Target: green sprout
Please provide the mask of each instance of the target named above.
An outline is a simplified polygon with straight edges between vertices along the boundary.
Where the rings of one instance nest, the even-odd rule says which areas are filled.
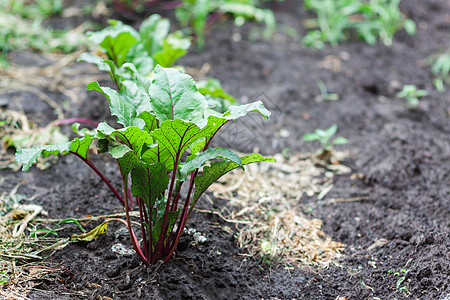
[[[409,293],[409,290],[407,285],[405,284],[404,283],[408,274],[410,270],[402,269],[398,272],[395,272],[394,275],[399,277],[399,278],[396,283],[396,288],[400,290],[400,291],[404,291],[405,293]],[[392,273],[393,270],[391,268],[388,272],[388,274]],[[403,286],[401,285],[404,284]]]
[[[312,133],[307,133],[302,137],[306,141],[319,141],[321,144],[323,149],[322,153],[328,152],[328,153],[333,151],[333,146],[347,144],[349,140],[341,136],[331,139],[337,132],[338,126],[335,124],[327,129],[317,129]]]
[[[422,89],[416,89],[418,88],[414,85],[404,85],[402,90],[398,93],[396,95],[397,98],[406,98],[408,102],[408,107],[411,108],[418,106],[419,102],[419,98],[429,95],[427,91]]]
[[[440,92],[444,92],[445,90],[445,84],[450,84],[450,52],[448,52],[440,55],[433,59],[432,60],[434,61],[431,70],[434,76],[435,76],[434,83],[435,88]]]

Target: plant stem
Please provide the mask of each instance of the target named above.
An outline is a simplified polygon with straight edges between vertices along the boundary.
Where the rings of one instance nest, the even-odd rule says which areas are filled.
[[[119,162],[116,160],[119,167],[120,172],[122,179],[123,189],[125,197],[124,201],[125,205],[126,221],[133,247],[136,253],[141,260],[144,264],[149,265],[149,261],[146,258],[144,254],[143,254],[138,241],[131,227],[131,222],[129,213],[128,198],[128,184],[120,166]]]
[[[183,210],[177,230],[175,239],[170,247],[170,250],[164,261],[165,262],[167,262],[175,250],[178,244],[180,238],[185,226],[187,221],[186,214],[189,206],[190,196],[191,196],[194,184],[194,180],[198,172],[197,168],[191,175],[190,183],[186,199],[184,205]]]
[[[177,209],[178,204],[181,192],[181,188],[184,182],[183,180],[179,185],[177,190],[176,193],[174,200],[172,204],[171,211],[176,211]]]
[[[177,154],[175,162],[173,168],[171,181],[168,194],[167,201],[163,217],[163,223],[162,223],[160,235],[155,248],[155,255],[154,259],[159,259],[163,246],[166,233],[167,220],[170,206],[170,201],[173,194],[173,191],[174,183],[176,179],[176,172],[178,168],[178,154]]]
[[[146,228],[145,230],[144,222],[146,222],[144,215],[145,209],[145,204],[144,204],[142,199],[138,197],[136,198],[139,209],[141,229],[144,247],[144,253],[147,258],[149,257],[149,251],[147,241]]]
[[[110,189],[114,194],[119,201],[121,202],[122,206],[125,206],[125,203],[123,198],[101,172],[95,166],[90,160],[86,159],[77,153],[70,151],[70,152],[78,157],[90,167],[102,180]]]

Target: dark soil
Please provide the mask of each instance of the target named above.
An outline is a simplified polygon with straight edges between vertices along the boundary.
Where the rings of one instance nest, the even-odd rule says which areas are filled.
[[[301,138],[304,133],[338,124],[338,134],[349,138],[349,144],[341,147],[352,153],[346,162],[358,176],[338,176],[328,198],[366,197],[366,200],[315,207],[311,217],[323,219],[325,233],[334,239],[347,245],[338,266],[321,270],[308,268],[285,269],[283,265],[269,266],[258,257],[245,257],[245,249],[239,249],[233,235],[223,229],[234,226],[211,214],[196,212],[188,224],[205,235],[208,242],[196,244],[191,236],[184,236],[174,257],[168,263],[146,269],[134,255],[118,255],[110,249],[116,243],[130,244],[122,225],[110,224],[107,234],[88,244],[73,243],[52,256],[52,262],[67,267],[71,274],[60,274],[57,281],[43,281],[31,295],[30,299],[109,299],[102,296],[118,299],[320,299],[421,299],[450,299],[450,87],[442,94],[432,87],[433,78],[425,59],[448,48],[450,39],[450,5],[447,0],[404,1],[402,10],[419,25],[417,35],[412,38],[402,31],[398,33],[391,48],[380,44],[371,46],[354,39],[337,47],[316,51],[301,47],[300,43],[280,32],[272,41],[249,41],[252,24],[236,29],[228,23],[217,24],[207,37],[206,47],[202,53],[192,52],[181,61],[183,65],[198,68],[208,62],[212,68],[208,76],[219,78],[227,91],[242,101],[261,99],[274,114],[270,122],[262,124],[250,118],[242,124],[247,135],[241,140],[234,139],[234,132],[224,137],[226,142],[243,152],[257,146],[263,154],[275,154],[289,146],[291,152],[312,152],[318,145],[304,142]],[[19,173],[4,170],[0,173],[5,179],[0,191],[8,191],[21,179],[28,181],[19,192],[39,195],[34,201],[44,206],[50,218],[84,217],[89,214],[98,215],[119,211],[119,203],[93,172],[75,158],[65,156],[48,170]],[[80,92],[82,103],[72,105],[71,115],[101,120],[108,105],[95,93]],[[273,6],[278,22],[294,27],[303,35],[302,21],[306,15],[301,5],[292,0]],[[418,108],[408,110],[405,101],[394,97],[405,83],[427,89],[430,95],[421,99]],[[10,104],[20,102],[29,115],[51,116],[51,108],[33,103],[38,101],[26,93],[18,94]],[[340,101],[317,102],[317,80],[322,80],[330,91],[340,95]],[[104,156],[93,160],[111,178],[114,184],[120,185],[113,162]],[[397,288],[398,276],[394,274],[402,269],[409,270],[403,283]],[[335,71],[322,67],[331,61],[337,63]],[[199,203],[199,207],[213,209],[218,203],[211,205],[204,201]],[[280,129],[289,131],[289,137],[280,138]],[[303,206],[311,205],[311,199],[302,199]]]

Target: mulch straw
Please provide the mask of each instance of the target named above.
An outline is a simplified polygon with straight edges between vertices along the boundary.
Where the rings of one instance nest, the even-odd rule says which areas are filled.
[[[57,274],[61,272],[60,268],[51,268],[37,265],[40,261],[49,256],[56,250],[64,248],[69,242],[68,238],[32,238],[26,235],[26,231],[31,231],[30,222],[43,211],[41,206],[33,204],[20,204],[21,196],[17,194],[18,184],[13,190],[8,193],[3,192],[0,197],[0,299],[25,299],[28,292],[32,287],[35,280],[52,277],[52,274]]]
[[[236,170],[223,177],[220,182],[213,184],[210,189],[215,197],[229,200],[233,208],[230,212],[224,209],[220,214],[230,222],[236,223],[238,230],[237,238],[240,247],[247,249],[251,255],[259,254],[271,260],[279,260],[291,265],[313,265],[321,267],[328,266],[336,261],[345,245],[332,240],[321,231],[322,221],[318,219],[310,219],[303,214],[300,199],[305,194],[318,200],[322,200],[333,187],[333,177],[337,174],[345,174],[352,171],[347,167],[338,163],[339,159],[343,159],[343,153],[335,153],[334,163],[326,164],[318,159],[317,155],[305,154],[290,155],[285,158],[280,154],[275,156],[278,162],[272,163],[253,164],[246,166],[246,171]]]

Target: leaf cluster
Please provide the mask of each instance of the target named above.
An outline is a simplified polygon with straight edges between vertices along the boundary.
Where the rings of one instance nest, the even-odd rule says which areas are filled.
[[[139,81],[145,85],[149,85],[155,66],[172,67],[180,57],[185,55],[191,44],[190,40],[183,36],[182,32],[178,31],[170,33],[170,21],[157,14],[153,14],[140,25],[139,32],[130,26],[116,20],[110,20],[110,26],[98,32],[89,32],[89,39],[99,46],[102,55],[88,53],[84,53],[80,56],[80,60],[95,64],[100,70],[108,72],[111,78],[115,82],[121,96],[129,99],[130,103],[142,103],[146,97],[144,92],[136,84],[134,69],[141,75]],[[198,82],[199,91],[206,96],[210,107],[223,112],[232,104],[236,103],[235,99],[224,91],[219,80],[212,78]],[[129,67],[129,62],[135,67]]]
[[[353,0],[305,0],[304,5],[306,9],[315,12],[318,18],[308,20],[307,26],[313,28],[319,27],[319,29],[309,31],[303,39],[303,44],[306,46],[319,49],[323,48],[328,43],[334,46],[348,39],[350,33],[355,32],[358,37],[370,44],[375,44],[378,38],[387,46],[392,45],[393,35],[403,27],[409,35],[414,35],[416,30],[415,23],[403,15],[399,9],[400,0],[375,0],[371,1]]]
[[[89,40],[98,45],[106,57],[113,62],[118,69],[126,62],[134,64],[141,74],[145,76],[149,75],[157,64],[163,67],[172,67],[178,59],[184,55],[191,44],[188,38],[183,37],[182,33],[178,31],[170,33],[170,23],[168,19],[163,18],[157,14],[153,14],[141,24],[138,30],[117,20],[109,20],[109,26],[100,31],[87,33]],[[108,70],[101,57],[96,55],[86,53],[81,56],[81,60],[97,64],[101,70]]]
[[[135,83],[146,99],[138,103],[132,102],[114,89],[100,86],[97,82],[91,82],[86,89],[101,92],[108,100],[111,115],[115,116],[122,127],[118,129],[112,127],[105,122],[100,123],[94,131],[76,130],[81,136],[64,143],[17,150],[16,160],[23,164],[23,171],[28,170],[38,157],[54,154],[71,153],[79,157],[93,169],[108,185],[123,205],[127,214],[126,222],[135,251],[145,264],[152,264],[161,259],[167,261],[175,249],[191,212],[198,199],[212,183],[225,174],[234,169],[254,162],[273,161],[273,159],[256,154],[240,157],[229,149],[221,148],[211,148],[210,143],[218,131],[228,122],[239,118],[252,111],[258,111],[265,119],[271,115],[260,101],[238,106],[232,106],[224,113],[219,113],[209,108],[206,98],[199,92],[193,79],[179,70],[157,66],[154,71],[152,83],[144,81],[134,65],[128,63],[123,66],[130,69],[134,76]],[[89,149],[97,139],[97,152],[110,154],[117,162],[123,185],[122,197],[89,159]],[[129,216],[130,202],[133,197],[137,202],[140,214],[142,245],[138,240],[132,228]],[[182,186],[187,182],[187,194],[182,197]]]
[[[423,97],[428,95],[428,94],[427,90],[422,89],[418,89],[415,85],[404,85],[401,91],[396,94],[397,99],[398,98],[406,98],[408,102],[408,106],[411,108],[418,106],[419,102],[419,98]]]

